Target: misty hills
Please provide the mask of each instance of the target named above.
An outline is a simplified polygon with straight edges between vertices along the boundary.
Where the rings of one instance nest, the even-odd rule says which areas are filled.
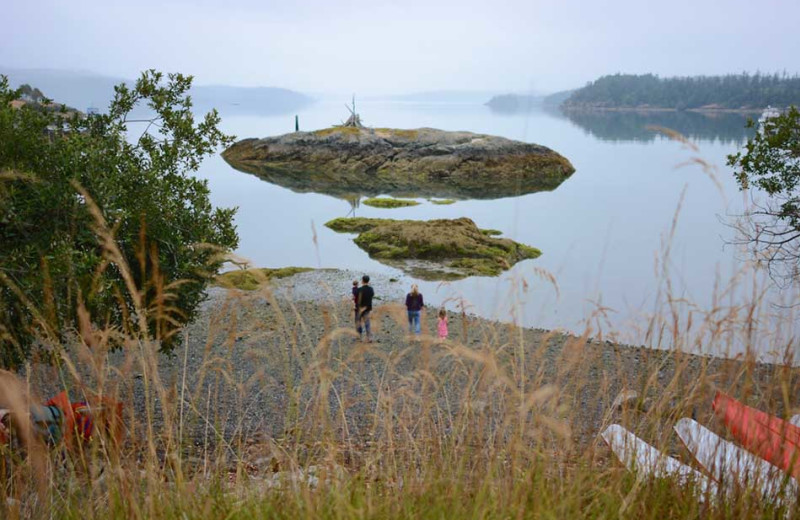
[[[313,102],[313,98],[299,92],[287,89],[275,87],[240,87],[219,85],[215,86],[194,86],[191,93],[195,106],[208,109],[216,108],[223,114],[230,114],[244,113],[252,115],[280,115],[294,112]]]
[[[0,73],[7,76],[12,87],[28,84],[38,88],[52,98],[85,111],[89,107],[98,107],[101,111],[107,107],[113,98],[115,86],[121,83],[134,83],[129,79],[105,76],[85,71],[76,71],[45,69],[17,69],[0,66]],[[312,98],[299,92],[275,87],[241,87],[218,85],[194,85],[190,93],[196,109],[205,111],[216,108],[223,114],[249,113],[247,114],[275,115],[291,113],[313,102]]]
[[[486,104],[493,112],[504,113],[508,113],[527,112],[533,110],[544,110],[557,108],[575,91],[571,90],[566,90],[547,95],[505,94],[492,97]]]
[[[386,96],[378,99],[398,102],[421,103],[438,103],[461,104],[472,104],[481,105],[485,103],[486,99],[491,97],[496,93],[489,91],[453,90],[434,90],[402,94],[398,94]]]

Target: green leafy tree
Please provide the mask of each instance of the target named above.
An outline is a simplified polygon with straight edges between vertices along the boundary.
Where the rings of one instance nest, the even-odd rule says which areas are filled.
[[[118,85],[107,113],[84,117],[78,114],[44,112],[24,106],[18,110],[9,105],[21,92],[10,89],[6,78],[0,76],[0,288],[0,365],[11,366],[26,358],[37,341],[56,343],[76,327],[81,315],[90,317],[95,326],[122,331],[143,318],[151,335],[162,342],[162,349],[169,350],[176,331],[194,316],[206,286],[221,265],[224,253],[237,246],[238,239],[233,222],[235,209],[214,209],[210,203],[207,183],[192,176],[205,157],[233,141],[218,129],[219,117],[214,110],[196,122],[189,93],[192,77],[175,74],[163,75],[153,70],[143,73],[133,86]]]
[[[753,207],[747,214],[742,229],[744,238],[761,260],[766,262],[774,279],[782,283],[790,283],[800,277],[800,111],[792,105],[788,110],[777,116],[766,119],[746,144],[743,151],[728,156],[728,165],[734,168],[737,181],[741,189],[755,188],[764,192],[769,196],[766,202],[754,202]],[[756,125],[752,120],[747,124],[752,127]]]

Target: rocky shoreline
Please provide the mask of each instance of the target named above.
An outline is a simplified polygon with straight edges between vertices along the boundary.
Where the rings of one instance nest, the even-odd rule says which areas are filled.
[[[192,415],[186,426],[198,446],[212,439],[282,438],[300,422],[314,423],[312,411],[320,363],[324,363],[339,400],[332,403],[331,413],[344,418],[347,434],[355,442],[368,442],[376,414],[376,395],[408,391],[409,381],[424,373],[436,380],[436,398],[444,414],[463,414],[465,391],[460,377],[453,377],[453,352],[464,352],[463,362],[488,354],[511,369],[521,361],[525,367],[524,384],[527,389],[554,388],[560,405],[549,412],[567,425],[576,447],[594,444],[601,425],[623,420],[633,428],[645,424],[648,414],[640,413],[635,417],[613,403],[624,390],[640,392],[633,411],[657,407],[662,421],[693,415],[706,424],[712,421],[710,403],[717,388],[738,394],[748,392],[763,409],[779,414],[783,403],[775,377],[789,377],[793,389],[797,383],[796,370],[787,371],[782,367],[632,347],[552,331],[524,328],[457,312],[448,312],[450,339],[442,344],[435,339],[436,308],[422,312],[423,336],[408,336],[404,299],[411,279],[373,275],[377,297],[373,314],[374,343],[366,345],[355,340],[350,285],[361,273],[339,270],[314,270],[275,280],[261,290],[248,292],[211,287],[197,317],[185,330],[185,339],[171,356],[158,355],[159,378],[166,386],[165,398],[177,398],[183,380]],[[145,380],[138,366],[127,366],[125,352],[111,353],[111,363],[119,368],[120,395],[139,417],[145,417]],[[42,396],[52,395],[63,377],[44,367],[27,375]],[[157,398],[154,425],[164,424]],[[336,409],[343,402],[345,411]]]
[[[269,182],[300,192],[312,191],[340,197],[389,195],[426,198],[487,199],[515,196],[545,190],[553,190],[574,172],[574,168],[568,160],[549,148],[495,136],[465,132],[450,132],[430,128],[408,129],[334,127],[310,132],[299,132],[261,139],[243,139],[223,152],[222,157],[235,169],[253,174]]]

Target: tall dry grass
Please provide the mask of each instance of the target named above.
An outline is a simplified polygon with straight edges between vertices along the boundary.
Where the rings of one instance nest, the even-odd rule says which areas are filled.
[[[791,365],[760,365],[751,353],[733,361],[687,355],[699,335],[709,344],[730,345],[760,330],[765,301],[755,297],[746,312],[721,308],[685,313],[686,300],[672,296],[665,272],[665,298],[648,320],[648,333],[663,350],[617,346],[593,339],[599,331],[589,326],[581,337],[523,329],[451,314],[453,336],[443,343],[426,334],[417,339],[404,336],[406,315],[401,305],[381,304],[373,319],[383,343],[354,343],[348,300],[309,305],[277,298],[267,285],[253,294],[230,292],[203,312],[200,325],[186,329],[182,345],[171,358],[158,353],[159,342],[146,332],[149,313],[169,313],[170,286],[152,284],[162,295],[157,306],[144,309],[127,265],[99,211],[95,211],[97,236],[109,262],[124,275],[136,307],[123,328],[98,328],[84,311],[68,345],[44,345],[59,354],[54,366],[33,361],[21,373],[0,372],[0,402],[21,418],[44,392],[67,388],[74,398],[100,396],[125,402],[123,441],[99,434],[90,443],[46,447],[24,426],[13,445],[0,447],[0,513],[3,518],[541,518],[771,518],[795,515],[795,502],[762,497],[748,489],[724,488],[720,499],[700,500],[693,486],[677,481],[630,474],[596,437],[607,424],[621,423],[664,451],[691,463],[670,430],[680,417],[693,416],[722,434],[725,429],[711,416],[710,401],[718,388],[780,417],[798,412],[798,373]],[[617,395],[633,389],[640,397],[619,407],[611,406]],[[602,308],[587,324],[601,323]],[[721,291],[736,290],[740,278]]]

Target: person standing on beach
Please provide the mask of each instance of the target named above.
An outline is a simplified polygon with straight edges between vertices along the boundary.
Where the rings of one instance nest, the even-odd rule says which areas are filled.
[[[358,298],[358,291],[359,289],[357,280],[354,280],[352,284],[352,296],[354,308],[354,321],[356,329],[358,329],[359,323]]]
[[[374,290],[369,284],[370,278],[367,274],[362,277],[362,284],[357,293],[357,309],[358,313],[357,330],[360,340],[362,336],[362,332],[366,332],[366,342],[372,342],[370,315],[372,308],[372,302],[374,295]]]
[[[420,292],[417,285],[413,284],[411,287],[411,292],[407,294],[405,304],[407,308],[409,328],[409,333],[413,333],[418,335],[421,333],[420,318],[421,310],[424,305],[423,296]]]

